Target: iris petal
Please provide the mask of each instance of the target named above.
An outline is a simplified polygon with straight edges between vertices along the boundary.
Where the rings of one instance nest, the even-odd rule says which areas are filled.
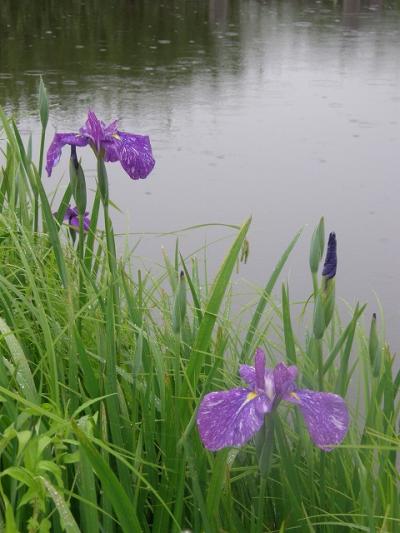
[[[104,157],[105,162],[114,162],[118,161],[120,157],[119,154],[119,146],[120,140],[114,139],[116,138],[111,138],[111,140],[103,141],[102,144],[102,148],[103,146],[105,152]]]
[[[79,230],[79,220],[77,216],[74,216],[69,219],[69,225],[73,228],[77,230]]]
[[[77,206],[72,208],[69,204],[65,213],[63,219],[68,225],[77,230],[79,230],[79,219]],[[83,219],[83,228],[84,232],[88,231],[90,226],[90,222],[89,213],[85,211]]]
[[[53,168],[59,161],[61,154],[62,148],[65,144],[69,144],[73,146],[85,146],[89,143],[97,152],[98,158],[100,152],[104,150],[104,158],[106,162],[113,162],[120,161],[123,168],[133,180],[146,178],[153,168],[155,164],[149,137],[117,131],[117,120],[107,125],[103,121],[99,120],[93,111],[89,111],[87,119],[84,126],[80,128],[79,134],[69,133],[63,133],[55,135],[47,154],[47,162],[46,167],[49,177]]]
[[[256,379],[255,368],[251,366],[247,365],[240,365],[239,372],[241,379],[247,383],[251,388],[255,387],[256,381]]]
[[[303,389],[287,395],[285,400],[298,405],[302,413],[311,438],[315,444],[317,446],[325,451],[329,451],[343,440],[347,432],[349,424],[349,417],[347,408],[343,399],[334,393],[317,392],[307,389]]]
[[[117,126],[118,120],[112,121],[109,125],[104,127],[104,134],[106,137],[115,135],[117,132]]]
[[[63,221],[70,223],[70,219],[73,217],[77,217],[78,215],[78,211],[76,207],[75,208],[71,208],[71,207],[69,204],[64,215]]]
[[[84,126],[80,129],[80,133],[90,138],[93,143],[99,152],[101,142],[105,137],[105,126],[103,122],[99,120],[93,111],[89,111],[87,119]]]
[[[87,137],[79,134],[71,133],[56,133],[48,150],[47,157],[46,170],[49,177],[52,172],[53,167],[58,163],[61,156],[62,148],[67,144],[73,146],[78,146],[82,147],[87,145],[89,141]]]
[[[260,349],[259,348],[256,350],[255,359],[255,364],[256,384],[257,388],[262,390],[264,389],[265,371],[266,371],[265,364],[265,356],[264,352]]]
[[[224,447],[241,446],[247,442],[262,426],[264,419],[264,413],[270,410],[270,404],[263,395],[258,395],[246,388],[238,388],[226,391],[214,392],[206,395],[200,405],[197,416],[197,422],[201,438],[206,448],[212,451],[216,451]]]
[[[83,229],[85,232],[89,231],[90,224],[89,213],[87,212],[85,212],[85,214],[83,218]]]
[[[132,179],[142,179],[146,178],[153,168],[155,164],[155,160],[153,158],[149,136],[144,136],[119,132],[118,130],[118,134],[121,139],[119,146],[119,159],[123,168]]]
[[[280,397],[284,396],[288,392],[294,388],[294,382],[297,376],[297,366],[291,366],[287,367],[284,363],[280,363],[273,369],[273,377],[275,389],[275,394]]]

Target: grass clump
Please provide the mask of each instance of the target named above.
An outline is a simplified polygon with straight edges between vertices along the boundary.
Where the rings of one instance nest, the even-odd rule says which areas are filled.
[[[174,259],[164,258],[165,269],[157,278],[146,272],[134,272],[116,255],[112,224],[108,214],[108,198],[104,194],[105,167],[99,164],[100,187],[92,202],[89,233],[75,227],[75,243],[60,222],[71,197],[81,194],[70,180],[55,218],[41,182],[44,142],[37,167],[14,125],[1,111],[3,137],[0,177],[0,529],[8,532],[176,532],[308,531],[312,532],[369,531],[394,532],[400,530],[399,477],[396,462],[400,444],[398,432],[400,374],[394,371],[394,357],[377,332],[375,317],[368,334],[359,322],[365,307],[358,304],[344,323],[335,309],[334,283],[317,277],[324,246],[324,229],[322,220],[313,235],[310,258],[313,293],[306,306],[314,309],[309,328],[303,320],[305,342],[294,331],[288,287],[283,283],[279,302],[273,294],[280,274],[300,235],[294,237],[270,276],[246,325],[233,315],[229,307],[231,277],[246,240],[250,219],[240,227],[212,285],[201,286],[196,259],[187,262],[176,249]],[[260,475],[254,444],[210,454],[203,446],[196,431],[196,409],[205,393],[238,385],[237,364],[251,361],[256,346],[263,346],[271,365],[282,360],[299,367],[303,386],[342,394],[348,402],[351,418],[350,431],[343,444],[327,455],[312,444],[296,411],[282,409],[276,423],[269,475]],[[100,207],[104,207],[105,231],[97,225]],[[47,121],[41,89],[44,140]]]

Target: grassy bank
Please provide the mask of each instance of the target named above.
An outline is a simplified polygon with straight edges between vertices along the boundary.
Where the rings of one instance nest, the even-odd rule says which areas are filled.
[[[70,230],[60,221],[73,195],[81,199],[73,175],[59,206],[51,206],[41,183],[46,125],[43,115],[43,145],[38,162],[32,160],[29,144],[25,147],[12,121],[1,113],[0,228],[0,461],[0,529],[8,532],[170,532],[189,530],[196,532],[337,531],[398,531],[400,527],[399,480],[395,457],[400,448],[398,429],[400,375],[393,372],[393,354],[376,332],[376,319],[371,320],[371,331],[365,331],[359,321],[366,309],[359,305],[342,321],[334,308],[334,282],[328,294],[318,273],[323,253],[324,231],[322,221],[317,227],[311,246],[310,298],[305,304],[311,317],[300,336],[293,333],[288,287],[278,278],[300,235],[284,249],[243,331],[229,307],[230,280],[245,245],[250,220],[240,227],[212,284],[202,284],[196,260],[186,262],[177,249],[173,257],[164,259],[165,270],[156,278],[132,269],[116,255],[112,222],[107,216],[108,198],[104,199],[105,166],[99,163],[99,190],[88,206],[91,216],[90,231]],[[245,446],[212,453],[203,448],[196,426],[196,410],[205,393],[239,386],[238,364],[251,363],[257,346],[264,347],[270,367],[281,360],[299,367],[299,386],[338,393],[347,400],[350,413],[350,429],[344,442],[328,454],[313,446],[298,411],[281,406],[275,424],[271,466],[267,475],[261,474],[253,440]],[[105,228],[96,222],[104,207]],[[127,189],[136,185],[127,181]]]

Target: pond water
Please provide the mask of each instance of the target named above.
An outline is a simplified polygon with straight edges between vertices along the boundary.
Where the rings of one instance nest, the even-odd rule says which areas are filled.
[[[150,134],[157,163],[154,171],[146,181],[131,182],[116,163],[108,165],[112,197],[122,212],[115,212],[116,228],[122,232],[165,232],[208,222],[239,224],[252,214],[253,222],[249,236],[251,250],[248,264],[241,267],[240,276],[252,282],[247,287],[252,294],[254,285],[263,285],[278,258],[296,231],[306,224],[303,236],[288,264],[284,277],[290,281],[292,299],[305,299],[312,289],[308,268],[308,245],[312,230],[322,213],[326,217],[326,228],[337,232],[339,251],[337,292],[352,304],[358,300],[369,303],[368,316],[377,308],[375,292],[384,306],[388,336],[396,352],[400,341],[400,252],[399,223],[400,173],[400,3],[372,0],[315,1],[265,0],[151,0],[71,0],[0,0],[0,104],[15,115],[24,133],[33,132],[36,144],[40,127],[35,113],[38,76],[42,73],[49,92],[51,108],[48,142],[55,131],[76,131],[84,120],[89,106],[106,122],[119,117],[121,130]],[[233,230],[212,227],[197,229],[182,235],[183,251],[188,254],[207,242],[222,239],[207,250],[211,269],[221,258]],[[161,243],[172,250],[175,237],[143,237],[136,253],[159,262]],[[52,190],[67,169],[67,152],[46,185]],[[81,151],[85,170],[93,179],[95,163],[90,153]],[[130,242],[135,244],[139,236],[131,235]]]

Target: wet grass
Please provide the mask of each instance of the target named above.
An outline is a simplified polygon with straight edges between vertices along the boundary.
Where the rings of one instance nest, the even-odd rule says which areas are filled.
[[[299,237],[299,233],[282,253],[246,322],[231,310],[231,280],[245,243],[250,219],[240,226],[212,283],[204,283],[196,258],[184,259],[177,248],[157,276],[134,270],[113,252],[114,238],[111,220],[106,232],[96,223],[102,200],[98,192],[91,205],[92,224],[88,235],[78,235],[74,245],[66,228],[57,223],[42,185],[38,169],[12,122],[1,113],[0,228],[0,529],[8,533],[58,531],[94,533],[102,532],[223,532],[308,531],[312,532],[369,531],[394,532],[400,530],[399,479],[396,460],[400,445],[398,430],[400,374],[393,371],[394,356],[380,335],[374,317],[367,332],[360,321],[366,309],[360,304],[342,319],[334,308],[334,291],[328,295],[318,274],[323,249],[324,223],[318,224],[311,246],[310,294],[303,295],[310,320],[301,320],[301,335],[295,333],[288,286],[278,279]],[[253,441],[242,448],[210,453],[201,445],[195,422],[196,410],[204,393],[239,385],[238,364],[251,361],[256,346],[263,347],[271,364],[282,360],[299,366],[299,385],[338,393],[346,397],[351,415],[350,431],[343,444],[328,454],[314,447],[296,410],[280,408],[269,476],[260,476]],[[72,187],[67,183],[59,214],[70,200]]]

